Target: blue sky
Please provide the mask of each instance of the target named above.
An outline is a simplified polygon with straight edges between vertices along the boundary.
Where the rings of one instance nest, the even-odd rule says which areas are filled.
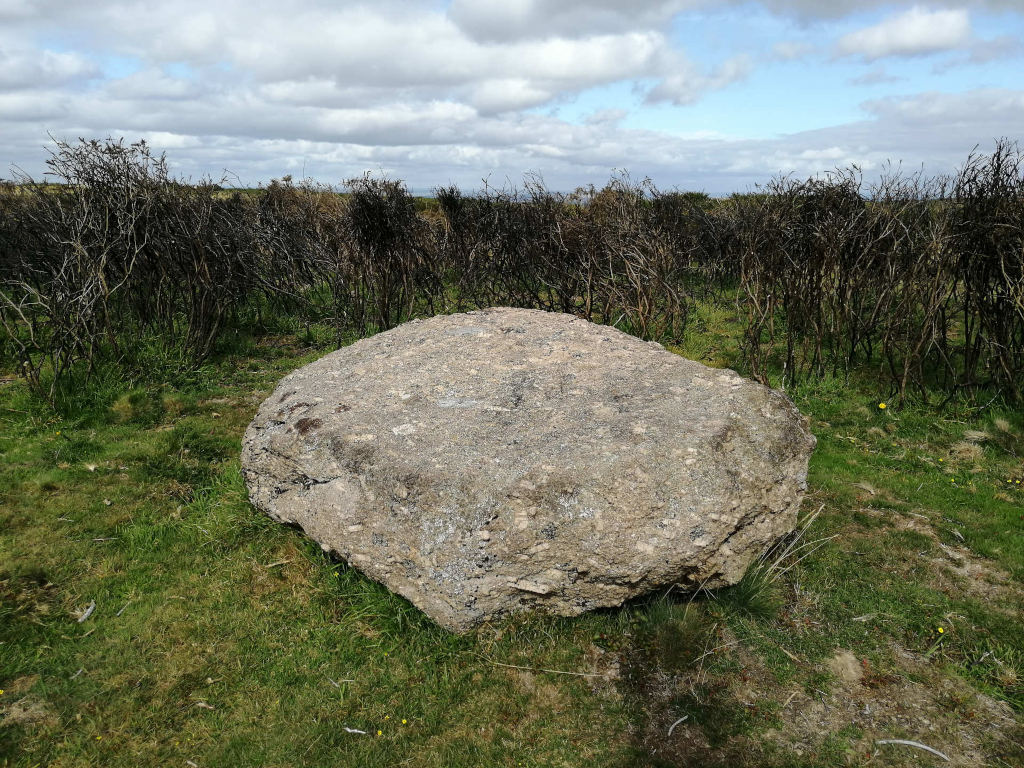
[[[404,179],[419,193],[453,182],[469,190],[539,172],[556,189],[606,181],[617,168],[652,178],[657,185],[724,193],[747,190],[779,173],[807,176],[856,162],[869,177],[890,161],[936,174],[952,171],[976,145],[989,149],[997,137],[1024,139],[1024,0],[965,0],[954,2],[671,0],[453,0],[449,2],[293,0],[166,1],[160,5],[130,0],[0,0],[0,175],[11,177],[14,166],[38,177],[44,170],[48,136],[144,139],[167,153],[175,173],[187,177],[230,173],[239,184],[254,185],[288,173],[333,183],[370,171]]]

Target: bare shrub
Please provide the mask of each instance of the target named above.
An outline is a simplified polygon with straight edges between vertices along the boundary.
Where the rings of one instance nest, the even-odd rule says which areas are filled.
[[[469,198],[453,187],[436,191],[445,222],[443,247],[457,298],[456,307],[504,305],[570,313],[611,324],[625,323],[632,332],[648,338],[679,334],[687,316],[681,274],[685,261],[667,229],[659,225],[655,204],[658,192],[648,180],[637,184],[624,174],[601,189],[581,188],[569,195],[549,191],[539,177],[528,177],[523,191],[486,188],[478,195]]]
[[[81,141],[76,145],[59,142],[47,161],[49,172],[63,183],[57,184],[39,183],[25,176],[18,179],[21,200],[16,212],[19,251],[7,271],[0,294],[0,318],[26,378],[37,389],[52,397],[56,385],[81,364],[91,370],[99,346],[106,340],[117,354],[117,334],[111,330],[120,321],[112,302],[124,290],[148,241],[158,190],[168,180],[165,158],[152,156],[144,143]],[[44,385],[43,373],[49,374],[49,383]]]
[[[452,186],[436,190],[436,201],[415,201],[402,182],[365,176],[335,188],[282,179],[254,192],[229,192],[210,180],[190,184],[170,177],[165,157],[153,155],[144,143],[83,141],[55,143],[44,182],[24,177],[0,185],[0,321],[5,332],[0,353],[13,359],[33,388],[52,399],[56,388],[91,373],[102,362],[138,367],[140,338],[188,366],[206,358],[231,326],[265,327],[279,318],[328,319],[341,334],[382,331],[415,316],[501,305],[571,313],[653,339],[680,339],[696,299],[734,299],[742,328],[742,364],[764,383],[781,372],[783,385],[870,367],[897,396],[986,392],[1020,400],[1024,378],[1024,156],[1016,144],[1002,139],[991,154],[971,154],[955,177],[931,179],[890,168],[874,185],[865,185],[855,166],[803,181],[780,177],[756,192],[716,201],[701,193],[665,191],[621,173],[600,188],[586,186],[568,194],[550,190],[539,176],[527,176],[521,189],[489,187],[469,195]]]
[[[952,193],[952,229],[957,255],[955,274],[957,290],[961,298],[962,367],[964,385],[970,387],[989,383],[1019,400],[1023,394],[1024,368],[1024,154],[1017,143],[1002,138],[990,155],[972,153],[955,178]]]
[[[440,281],[430,241],[430,229],[418,215],[414,201],[402,182],[366,176],[346,182],[348,201],[342,212],[343,237],[339,239],[333,289],[339,321],[362,332],[391,328],[413,315],[418,301],[424,301],[429,314],[440,291]]]

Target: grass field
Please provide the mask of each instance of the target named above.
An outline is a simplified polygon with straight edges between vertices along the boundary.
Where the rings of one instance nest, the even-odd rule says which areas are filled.
[[[1024,439],[1024,412],[953,404],[940,413],[922,406],[882,407],[890,393],[873,390],[871,371],[848,383],[828,381],[790,392],[818,437],[803,511],[818,514],[803,536],[812,553],[715,595],[658,595],[623,608],[570,619],[539,617],[511,620],[459,638],[439,629],[409,604],[325,555],[298,531],[275,524],[249,506],[239,471],[240,434],[279,377],[330,348],[315,332],[238,339],[199,372],[128,385],[102,381],[59,412],[40,404],[18,380],[0,383],[0,766],[641,766],[1024,765]],[[737,361],[727,311],[704,309],[679,352],[721,367]],[[876,741],[913,740],[948,755],[950,764],[918,747]]]

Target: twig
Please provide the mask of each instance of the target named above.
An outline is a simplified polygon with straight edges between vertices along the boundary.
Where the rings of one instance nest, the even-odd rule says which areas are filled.
[[[73,674],[69,679],[70,680],[74,680],[80,676],[84,671],[84,668],[81,668]]]
[[[567,675],[573,676],[609,678],[612,675],[597,673],[586,673],[540,668],[536,668],[507,664],[495,661],[484,656],[476,654],[481,658],[491,664],[496,666],[521,670],[534,672],[538,672]]]
[[[794,690],[783,705],[784,710],[792,701],[799,692]]]
[[[324,733],[320,733],[317,737],[310,742],[306,749],[303,753],[303,757],[310,752],[314,745],[323,738]]]
[[[780,650],[789,658],[795,662],[800,663],[804,663],[802,659],[789,651],[780,644],[763,634],[757,635],[764,640],[776,646]],[[731,643],[728,645],[735,644],[736,643]]]
[[[787,573],[795,567],[806,558],[813,554],[831,540],[838,538],[838,534],[803,544],[796,552],[807,547],[812,547],[809,551],[805,552],[796,560],[791,564],[781,570],[775,571],[773,575],[773,580],[776,580]]]
[[[186,760],[185,763],[192,768],[199,768],[198,764],[190,760]]]
[[[712,655],[718,651],[738,644],[739,641],[733,641],[716,647],[704,652],[701,656],[695,659],[693,663],[696,663],[701,661],[708,656]]]
[[[210,710],[214,710],[215,707],[203,701],[196,701],[194,706],[204,709]]]
[[[120,610],[116,612],[115,617],[120,617],[126,609],[131,603],[130,599]]]
[[[803,663],[801,659],[794,654],[790,652],[782,646],[776,642],[776,646],[788,657],[792,660],[798,663]]]
[[[684,715],[673,723],[668,730],[667,736],[671,736],[674,730],[677,726],[683,722],[688,719],[688,715]]]
[[[362,730],[346,727],[343,726],[343,730],[349,733],[367,735],[367,732]]]
[[[81,624],[85,621],[91,616],[95,609],[96,605],[95,601],[91,601],[89,605],[85,610],[82,615],[78,618],[77,623]]]
[[[950,761],[950,758],[941,752],[931,747],[915,741],[899,739],[885,739],[874,742],[878,745],[891,744],[910,746],[929,752],[941,758],[946,761]]]
[[[852,618],[851,621],[856,622],[865,622],[877,615],[876,613],[863,614],[865,615]]]

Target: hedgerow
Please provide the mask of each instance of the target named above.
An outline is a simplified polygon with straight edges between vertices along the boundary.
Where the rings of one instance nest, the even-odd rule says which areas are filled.
[[[987,393],[1019,401],[1024,379],[1024,155],[1015,143],[1001,139],[990,154],[973,153],[954,176],[935,178],[891,172],[868,184],[854,167],[806,180],[775,178],[755,193],[714,200],[703,194],[660,190],[651,182],[619,174],[602,187],[563,193],[549,190],[539,177],[527,177],[522,188],[488,188],[468,194],[453,186],[435,190],[436,204],[422,205],[400,181],[363,176],[335,188],[282,179],[256,191],[227,191],[209,179],[190,184],[169,175],[166,159],[141,142],[83,140],[55,143],[46,182],[22,176],[0,185],[0,321],[3,327],[2,353],[37,392],[51,399],[62,387],[88,380],[98,365],[132,366],[139,339],[149,339],[187,366],[202,363],[230,329],[265,325],[277,316],[329,323],[340,336],[378,332],[416,316],[501,305],[571,313],[648,338],[669,341],[682,339],[696,301],[733,300],[741,326],[743,366],[752,377],[786,383],[873,369],[898,397]]]

